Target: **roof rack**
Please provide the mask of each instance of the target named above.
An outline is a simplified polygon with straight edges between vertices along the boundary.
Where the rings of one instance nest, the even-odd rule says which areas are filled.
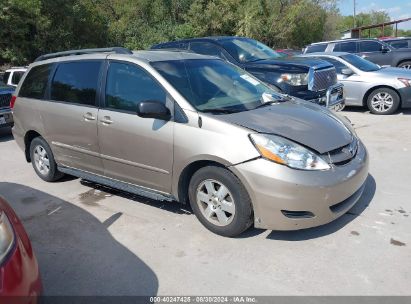
[[[84,49],[65,51],[53,53],[42,55],[35,59],[35,62],[44,60],[49,59],[60,57],[75,55],[79,55],[96,53],[100,53],[113,52],[117,54],[133,54],[132,51],[127,48],[119,47],[113,47],[111,48],[98,48]]]

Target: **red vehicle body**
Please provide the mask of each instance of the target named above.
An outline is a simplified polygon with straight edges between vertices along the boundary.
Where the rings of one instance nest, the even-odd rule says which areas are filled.
[[[33,303],[37,303],[38,297],[41,293],[42,289],[42,285],[37,261],[33,251],[31,243],[22,223],[13,210],[5,200],[0,197],[0,216],[3,212],[6,216],[14,233],[14,238],[13,245],[4,258],[0,262],[0,303],[16,303],[20,304]],[[2,233],[1,228],[0,233]]]

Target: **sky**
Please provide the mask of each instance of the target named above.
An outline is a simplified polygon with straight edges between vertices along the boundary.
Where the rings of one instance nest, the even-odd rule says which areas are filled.
[[[356,0],[356,13],[367,12],[374,10],[378,11],[382,10],[386,11],[390,16],[392,20],[408,18],[411,17],[411,0]],[[339,0],[339,6],[340,10],[343,15],[353,15],[353,4],[354,0]],[[411,21],[407,22],[397,24],[399,29],[411,29]]]

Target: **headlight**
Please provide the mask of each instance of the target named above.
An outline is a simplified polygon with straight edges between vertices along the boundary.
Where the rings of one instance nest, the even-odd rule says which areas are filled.
[[[325,170],[330,169],[330,166],[319,156],[304,147],[284,138],[275,135],[259,134],[252,134],[250,137],[253,143],[262,156],[267,159],[296,169],[309,170]]]
[[[410,87],[411,85],[411,79],[402,78],[398,78],[398,80],[402,82],[406,87]]]
[[[7,254],[8,254],[12,247],[14,242],[14,234],[13,229],[5,213],[0,211],[0,263],[1,263]]]
[[[291,85],[296,86],[307,85],[308,83],[308,73],[303,73],[299,74],[282,74],[278,82],[286,82],[290,84]]]

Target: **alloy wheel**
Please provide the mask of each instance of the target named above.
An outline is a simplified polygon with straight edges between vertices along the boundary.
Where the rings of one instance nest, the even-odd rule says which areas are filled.
[[[43,146],[37,145],[34,150],[34,160],[37,170],[43,175],[48,175],[50,171],[50,161],[46,151]]]
[[[222,183],[218,181],[210,179],[207,179],[200,184],[197,189],[196,194],[197,203],[200,210],[204,217],[210,222],[215,225],[220,226],[226,226],[230,224],[233,220],[236,211],[235,204],[233,197],[231,193],[227,187]]]
[[[390,94],[386,92],[379,92],[372,97],[371,101],[371,105],[374,110],[381,113],[386,112],[391,109],[394,104],[394,100],[391,94]]]

